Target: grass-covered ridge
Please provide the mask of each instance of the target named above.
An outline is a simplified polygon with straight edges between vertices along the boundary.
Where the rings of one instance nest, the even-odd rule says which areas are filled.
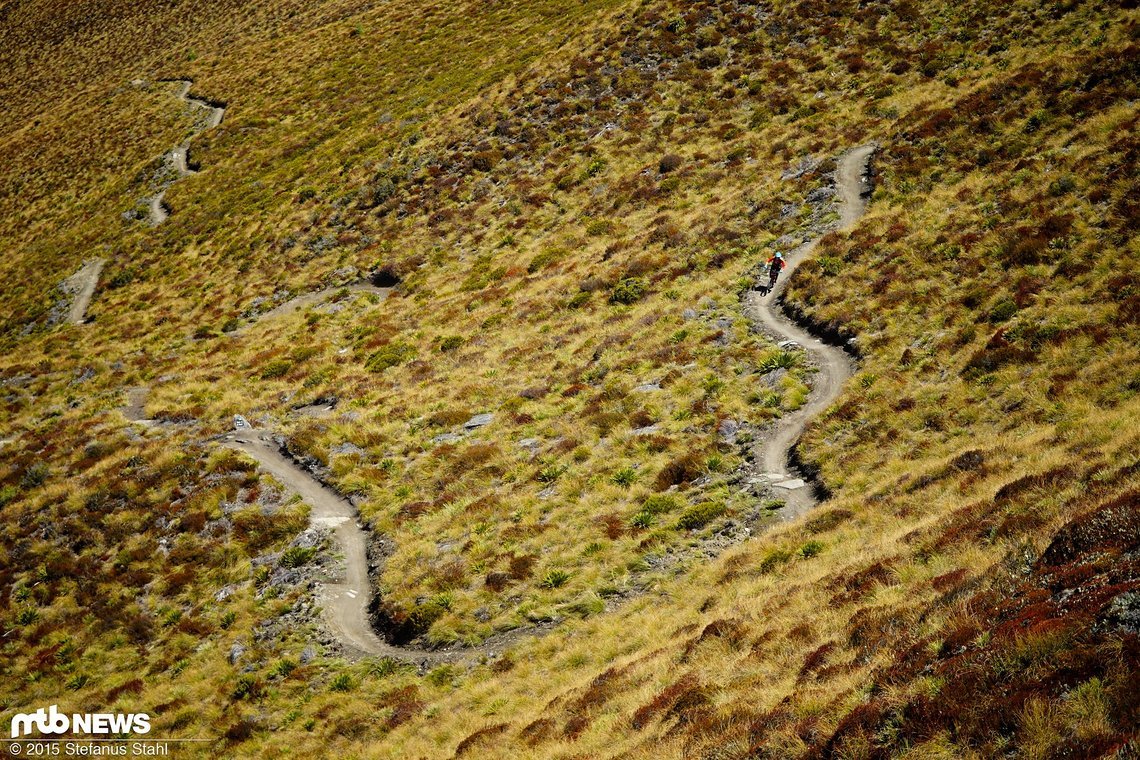
[[[1059,3],[615,3],[524,3],[432,8],[323,4],[197,11],[101,8],[110,30],[89,45],[3,46],[26,82],[90,83],[52,111],[46,83],[14,94],[0,149],[7,160],[2,239],[14,285],[5,291],[0,513],[3,517],[4,707],[45,705],[149,708],[163,734],[222,737],[233,754],[334,752],[371,756],[946,756],[1119,751],[1135,733],[1136,455],[1136,17],[1127,4]],[[873,138],[880,144],[870,213],[852,233],[830,235],[794,278],[788,300],[804,318],[855,336],[863,361],[845,396],[817,424],[802,448],[835,496],[809,519],[744,542],[740,527],[766,506],[736,481],[741,452],[719,440],[725,418],[761,426],[803,402],[813,370],[748,330],[737,297],[753,265],[835,215],[826,195],[835,155]],[[350,664],[323,656],[306,583],[321,557],[302,539],[305,510],[238,456],[209,444],[237,412],[276,431],[354,503],[391,552],[378,579],[389,621],[420,643],[479,642],[496,631],[560,621],[552,632],[473,669],[445,665],[424,675],[386,660]],[[174,217],[155,231],[121,218],[145,189],[146,166],[188,130],[161,85],[130,86],[110,57],[135,61],[141,77],[194,76],[198,92],[228,102],[227,122],[194,144],[204,171],[170,191]],[[88,255],[110,259],[87,326],[48,326],[55,286]],[[353,280],[378,267],[400,277],[388,299],[347,291],[290,316],[256,318],[296,292]],[[132,386],[148,385],[150,428],[128,427],[117,410]],[[144,58],[126,39],[174,18],[185,42],[151,44]],[[9,39],[35,39],[47,5],[13,11]],[[82,133],[108,142],[101,164],[76,162]]]

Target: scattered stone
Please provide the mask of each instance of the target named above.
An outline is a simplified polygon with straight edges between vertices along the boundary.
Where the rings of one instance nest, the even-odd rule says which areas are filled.
[[[799,478],[793,478],[781,482],[775,483],[774,487],[786,490],[797,490],[804,487],[806,485],[805,481]]]
[[[781,180],[798,179],[816,168],[820,165],[821,160],[806,156],[795,165],[786,170],[781,176]]]
[[[432,438],[432,444],[448,444],[457,442],[463,440],[464,436],[460,434],[452,433],[443,433]]]
[[[740,426],[738,422],[732,419],[723,419],[718,426],[718,435],[723,442],[731,444],[735,442],[737,434],[740,430]]]
[[[230,584],[220,589],[214,596],[216,602],[220,602],[224,601],[234,595],[240,587],[239,584]]]
[[[806,198],[807,202],[813,204],[818,204],[835,196],[835,189],[831,186],[823,186],[809,192]]]
[[[494,417],[493,413],[484,413],[475,415],[466,422],[464,424],[464,428],[469,430],[478,428],[489,424],[493,421]]]
[[[551,486],[544,489],[538,493],[538,498],[545,500],[553,496],[556,490],[555,486]]]
[[[519,441],[518,446],[523,449],[534,450],[540,447],[541,443],[540,439],[536,438],[527,438]]]
[[[695,309],[689,308],[685,308],[682,313],[682,318],[687,321],[690,321],[696,319],[698,315]]]
[[[315,660],[316,652],[312,646],[306,646],[300,656],[300,663],[303,665],[310,663],[314,658]]]
[[[475,619],[480,622],[487,622],[491,619],[491,615],[489,611],[486,607],[480,607],[472,613]]]
[[[659,382],[652,382],[640,385],[639,385],[634,388],[634,392],[654,392],[662,390]]]
[[[801,345],[796,341],[790,339],[782,341],[777,344],[779,348],[786,350],[792,350],[801,348]]]
[[[350,442],[345,442],[330,448],[330,453],[334,455],[356,455],[361,456],[366,454],[366,451],[358,446]]]
[[[229,651],[228,658],[229,663],[236,666],[246,651],[246,647],[239,642],[235,642],[231,647]]]
[[[782,379],[788,374],[788,370],[784,368],[778,368],[764,375],[761,380],[764,385],[770,388],[776,388]]]
[[[659,424],[656,423],[651,425],[631,430],[631,436],[646,436],[655,434],[659,432],[660,428]]]

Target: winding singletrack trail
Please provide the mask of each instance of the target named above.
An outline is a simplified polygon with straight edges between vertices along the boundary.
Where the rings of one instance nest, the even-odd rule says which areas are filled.
[[[755,326],[781,342],[792,341],[802,347],[819,366],[808,402],[796,411],[779,419],[766,437],[753,448],[753,458],[773,488],[786,502],[780,513],[783,519],[790,520],[803,515],[818,503],[808,483],[794,474],[788,474],[790,453],[811,420],[831,405],[854,370],[854,361],[841,348],[827,345],[791,320],[779,307],[779,298],[794,271],[816,246],[821,237],[815,237],[801,244],[788,255],[785,269],[772,292],[765,299],[755,290],[746,296],[745,312]],[[873,143],[850,150],[839,159],[835,179],[840,215],[837,229],[844,230],[854,225],[866,210],[866,196],[870,188],[868,177],[869,162],[876,148]]]
[[[383,299],[388,297],[395,288],[378,286],[367,280],[346,285],[327,288],[298,295],[259,315],[237,329],[232,334],[239,335],[261,321],[277,318],[293,313],[301,309],[320,304],[342,291],[346,291],[350,293],[368,293],[376,295]]]
[[[170,186],[176,181],[196,173],[190,166],[188,157],[191,141],[202,132],[219,126],[224,118],[225,108],[211,103],[205,100],[191,97],[189,93],[193,82],[189,80],[173,80],[179,87],[176,96],[180,101],[205,114],[199,121],[200,125],[191,136],[165,154],[164,160],[173,170],[173,176],[164,182],[160,190],[153,196],[148,199],[148,216],[151,226],[157,226],[169,217],[169,210],[165,203],[165,195]]]
[[[64,290],[74,294],[68,313],[68,321],[73,324],[83,324],[86,319],[86,313],[94,294],[104,263],[104,259],[97,259],[85,263],[82,268],[66,280],[63,286]]]
[[[250,455],[266,471],[310,505],[310,526],[332,529],[335,546],[343,554],[346,570],[345,577],[341,580],[323,583],[319,597],[324,623],[349,655],[386,657],[416,663],[423,667],[462,661],[476,656],[493,655],[523,636],[536,634],[535,629],[523,629],[497,634],[476,647],[455,647],[448,649],[430,649],[393,645],[383,640],[373,629],[368,612],[373,593],[367,558],[367,534],[358,522],[355,508],[345,499],[321,483],[284,453],[269,431],[262,429],[241,429],[229,435],[223,445]]]
[[[270,430],[247,428],[244,424],[226,437],[222,445],[249,455],[260,467],[311,505],[310,526],[331,529],[336,549],[343,554],[345,573],[342,579],[324,582],[318,595],[323,622],[349,656],[379,656],[417,663],[423,668],[496,654],[521,639],[546,633],[551,626],[528,627],[497,634],[477,646],[430,649],[397,645],[385,641],[374,629],[368,612],[374,593],[369,571],[368,536],[352,504],[324,484],[286,453]],[[809,421],[835,401],[855,365],[842,349],[827,345],[791,321],[778,306],[778,299],[792,273],[818,243],[818,237],[806,241],[789,254],[785,273],[767,301],[754,291],[746,297],[745,311],[756,327],[781,341],[793,341],[810,354],[819,367],[808,403],[780,420],[771,428],[769,437],[753,449],[753,457],[777,492],[786,492],[786,507],[780,512],[787,520],[803,514],[818,503],[803,479],[787,474],[789,454]],[[864,214],[868,187],[867,170],[875,145],[857,147],[840,158],[835,176],[840,210],[839,230],[849,228]],[[343,288],[329,288],[292,298],[254,320],[281,316],[324,301]],[[128,419],[142,419],[146,389],[131,389],[125,413]],[[372,292],[385,296],[392,290],[366,281],[347,286],[348,291]]]

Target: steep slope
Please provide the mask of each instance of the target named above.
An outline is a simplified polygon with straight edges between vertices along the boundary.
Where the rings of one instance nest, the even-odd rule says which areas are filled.
[[[10,90],[3,135],[6,277],[0,465],[4,708],[148,709],[160,734],[216,740],[207,750],[239,755],[646,757],[1128,756],[1136,742],[1137,457],[1136,11],[1126,3],[651,2],[375,6],[345,2],[201,8],[98,4],[89,23],[43,2],[5,8],[3,56],[28,86]],[[291,459],[330,487],[309,499],[362,519],[354,542],[383,542],[385,562],[371,564],[380,645],[487,654],[418,669],[385,657],[346,658],[320,589],[342,590],[337,543],[295,490],[315,483],[218,445],[237,415],[282,435]],[[861,362],[836,401],[807,427],[797,458],[831,493],[817,510],[757,475],[784,468],[778,458],[830,391],[813,353],[783,349],[752,326],[757,265],[829,229],[786,281],[783,303],[800,327],[858,348]],[[208,171],[170,187],[173,215],[156,229],[131,218],[163,153],[195,130],[154,79],[189,76],[228,106],[225,123],[193,140]],[[107,259],[82,325],[59,324],[69,300],[59,286],[87,258]],[[855,227],[850,189],[853,147],[875,141],[875,190]],[[344,611],[360,638],[364,578],[356,562]],[[107,149],[101,164],[76,160],[89,135]]]

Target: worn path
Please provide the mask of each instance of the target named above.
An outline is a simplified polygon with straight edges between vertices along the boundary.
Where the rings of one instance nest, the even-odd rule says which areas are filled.
[[[368,612],[373,593],[367,553],[368,537],[353,506],[283,452],[270,430],[245,428],[228,435],[224,445],[248,454],[267,472],[304,499],[311,507],[310,524],[331,529],[337,550],[344,555],[345,573],[343,579],[323,583],[320,600],[324,622],[349,655],[385,656],[429,666],[496,654],[522,638],[543,633],[550,626],[521,629],[496,635],[475,647],[456,646],[449,649],[428,649],[390,644],[374,631]],[[819,367],[808,402],[795,412],[780,419],[764,442],[758,444],[752,453],[776,491],[786,494],[785,517],[798,516],[817,503],[803,479],[789,474],[788,455],[809,421],[835,401],[854,364],[842,349],[825,344],[791,321],[778,306],[778,298],[792,273],[818,242],[818,237],[801,244],[789,255],[787,268],[775,291],[765,299],[752,292],[746,300],[746,312],[757,327],[781,341],[793,341],[810,354]],[[866,176],[874,145],[858,147],[841,157],[836,174],[841,230],[850,226],[864,213],[869,184]],[[332,288],[295,297],[258,318],[277,317],[325,300],[341,288]],[[146,389],[132,389],[127,408],[128,419],[142,419]],[[347,288],[386,295],[391,289],[360,282]]]
[[[494,636],[476,647],[456,647],[448,649],[427,649],[389,644],[374,631],[367,611],[373,594],[369,576],[366,531],[359,525],[355,508],[345,499],[321,483],[284,453],[268,430],[244,429],[229,436],[225,445],[245,453],[257,461],[261,468],[304,499],[310,506],[310,526],[332,529],[335,546],[343,555],[346,571],[343,579],[322,584],[319,600],[325,624],[349,654],[390,657],[426,666],[459,661],[476,656],[492,656],[524,635],[534,634],[534,630],[508,632]]]
[[[794,519],[815,506],[817,500],[805,480],[790,471],[789,456],[810,421],[834,402],[854,368],[853,360],[843,349],[826,344],[790,319],[779,306],[779,298],[794,271],[818,244],[819,236],[803,243],[787,256],[787,265],[774,290],[767,297],[754,290],[747,295],[745,307],[746,313],[756,327],[785,344],[790,340],[804,349],[819,367],[806,405],[780,419],[753,451],[754,460],[786,504],[780,513],[785,519]],[[869,189],[868,168],[875,146],[868,144],[851,150],[840,158],[835,176],[840,218],[839,230],[850,228],[866,210],[866,196]]]
[[[104,260],[99,259],[86,262],[83,267],[65,281],[62,287],[64,291],[74,295],[68,312],[68,321],[73,324],[83,324],[86,319],[86,312],[90,304],[98,283],[98,280],[104,265]]]
[[[148,217],[151,224],[155,226],[165,221],[169,216],[169,210],[165,203],[165,195],[170,186],[177,180],[196,173],[190,166],[188,157],[191,141],[202,132],[219,126],[224,118],[225,108],[211,103],[205,100],[191,97],[189,93],[192,86],[191,80],[175,80],[179,87],[176,97],[197,111],[205,112],[199,122],[200,126],[193,134],[166,154],[163,159],[173,169],[173,173],[162,185],[157,193],[148,199]]]

